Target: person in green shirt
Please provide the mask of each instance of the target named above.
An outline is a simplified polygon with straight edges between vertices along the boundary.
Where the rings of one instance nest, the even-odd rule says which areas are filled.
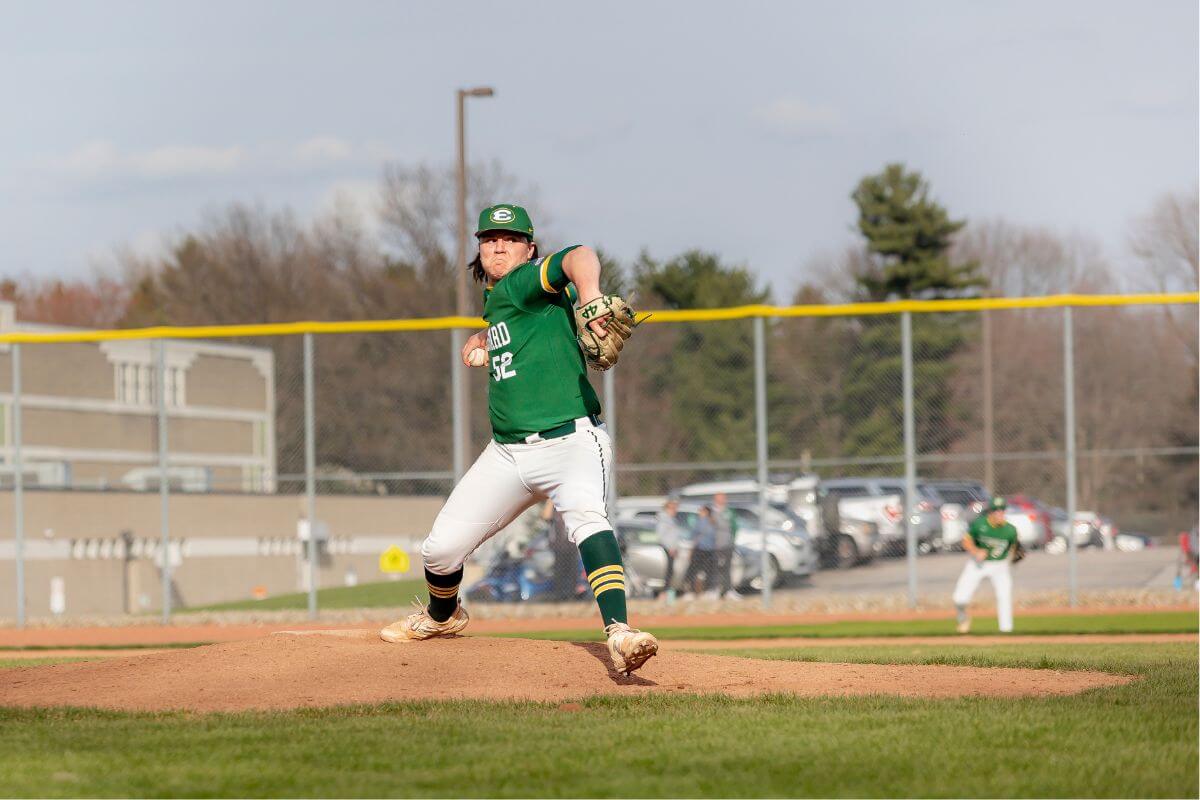
[[[1006,502],[1003,497],[993,497],[982,513],[970,523],[963,544],[969,558],[955,586],[953,598],[957,614],[957,629],[959,633],[968,633],[970,629],[970,618],[967,612],[967,607],[979,585],[985,578],[991,581],[996,599],[998,621],[1000,632],[1012,632],[1013,622],[1011,561],[1019,547],[1017,529],[1006,521]]]
[[[430,600],[427,607],[381,630],[381,638],[393,642],[453,635],[464,629],[469,618],[458,597],[465,559],[534,503],[550,499],[578,550],[601,614],[612,661],[618,672],[630,674],[658,652],[658,642],[652,635],[628,626],[624,567],[606,505],[613,476],[612,442],[600,417],[601,405],[587,377],[586,362],[578,341],[574,303],[588,304],[600,297],[600,261],[592,248],[575,245],[539,257],[532,221],[524,207],[500,203],[482,210],[477,231],[478,253],[468,268],[483,287],[483,316],[489,328],[470,337],[460,355],[465,366],[486,367],[490,374],[488,404],[493,439],[452,491],[421,548]],[[602,339],[609,316],[602,315],[586,323]]]

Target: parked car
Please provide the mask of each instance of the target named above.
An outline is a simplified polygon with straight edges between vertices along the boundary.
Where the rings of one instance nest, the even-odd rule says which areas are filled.
[[[905,500],[905,479],[892,477],[862,477],[858,478],[840,478],[821,481],[822,488],[837,499],[840,513],[850,518],[867,520],[876,523],[884,552],[901,555],[906,549]],[[922,480],[916,486],[918,500],[910,515],[915,527],[919,552],[927,553],[941,545],[941,519],[939,510],[943,500],[934,488]]]
[[[795,517],[777,508],[768,508],[767,549],[779,575],[778,583],[792,577],[806,577],[815,571],[818,555],[806,530],[797,530]],[[617,522],[638,521],[653,522],[667,498],[642,496],[617,499]],[[734,544],[756,551],[760,551],[762,538],[757,525],[739,525]],[[686,527],[692,528],[700,507],[707,499],[686,498],[681,500],[676,519]]]
[[[820,566],[820,554],[804,520],[799,517],[786,506],[775,506],[767,505],[766,510],[767,531],[781,531],[798,554],[798,566],[790,571],[792,575],[806,577],[815,572]],[[732,503],[728,504],[738,521],[738,535],[741,539],[743,529],[751,536],[756,535],[763,527],[758,504]]]
[[[1049,517],[1052,534],[1045,546],[1047,552],[1053,554],[1065,553],[1069,546],[1068,539],[1068,527],[1072,529],[1076,548],[1093,547],[1105,547],[1100,518],[1091,511],[1076,511],[1074,525],[1068,526],[1067,513],[1064,509],[1055,507],[1046,511]]]
[[[1132,552],[1142,550],[1156,546],[1155,540],[1147,534],[1139,532],[1120,532],[1115,535],[1114,540],[1115,549],[1124,552]]]
[[[495,549],[487,566],[483,577],[465,590],[464,596],[467,601],[497,602],[583,600],[591,597],[591,591],[583,573],[582,563],[578,563],[577,576],[569,598],[555,596],[554,555],[547,534],[537,534],[523,544],[515,540],[508,546]]]
[[[1023,547],[1030,550],[1049,547],[1054,537],[1050,508],[1035,498],[1019,493],[1006,496],[1007,507],[1006,518],[1017,530],[1019,540]]]
[[[926,481],[927,485],[933,487],[944,500],[940,509],[941,523],[941,542],[944,549],[961,550],[963,537],[971,521],[982,512],[991,497],[987,489],[978,481],[962,480],[939,479]]]
[[[670,587],[681,593],[692,589],[683,583],[694,549],[692,541],[685,538],[679,542],[676,559],[672,569],[671,586],[666,585],[667,553],[658,538],[655,523],[642,520],[627,520],[617,524],[617,534],[622,546],[627,575],[634,575],[638,585],[644,587],[650,595],[656,595]],[[763,583],[761,576],[762,559],[758,550],[735,546],[731,566],[731,584],[738,590],[761,590]],[[768,558],[768,579],[773,586],[780,576],[773,570],[773,562]]]
[[[881,550],[878,527],[873,523],[838,511],[836,498],[831,499],[822,488],[816,475],[807,475],[767,485],[767,499],[770,506],[786,513],[802,522],[816,546],[822,565],[840,568],[847,568],[874,558]],[[755,507],[759,496],[758,481],[753,479],[732,480],[691,484],[676,491],[679,497],[708,500],[719,492],[724,492],[730,502]]]
[[[779,573],[778,585],[791,577],[807,577],[815,571],[818,560],[815,548],[805,530],[785,530],[778,524],[783,516],[777,509],[768,508],[766,546],[770,561],[774,562],[773,570]],[[763,536],[759,525],[742,524],[746,519],[743,512],[734,541],[735,545],[749,549],[757,553],[762,550]],[[688,528],[693,527],[701,505],[700,500],[681,501],[677,515],[678,519]],[[731,504],[736,515],[739,511]]]

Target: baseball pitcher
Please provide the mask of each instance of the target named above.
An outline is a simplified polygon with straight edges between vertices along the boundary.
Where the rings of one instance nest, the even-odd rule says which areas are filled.
[[[658,652],[656,637],[628,626],[624,567],[606,504],[609,484],[613,479],[612,442],[600,418],[601,404],[586,377],[586,368],[610,369],[636,325],[632,309],[619,297],[601,295],[599,284],[601,266],[594,250],[576,245],[539,257],[533,225],[524,207],[499,203],[482,211],[476,233],[479,252],[468,268],[484,288],[484,318],[489,328],[468,338],[461,355],[464,365],[489,369],[489,412],[493,438],[447,499],[421,549],[430,600],[428,606],[380,631],[389,643],[457,634],[467,626],[469,616],[458,600],[465,559],[531,505],[548,497],[563,519],[569,538],[579,549],[602,619],[615,670],[628,675]]]

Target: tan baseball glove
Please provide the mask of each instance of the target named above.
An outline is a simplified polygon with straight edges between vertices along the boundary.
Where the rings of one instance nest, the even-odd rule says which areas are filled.
[[[609,295],[595,298],[576,307],[575,314],[578,341],[589,367],[598,371],[604,371],[615,365],[625,344],[638,324],[633,308],[619,296]],[[603,318],[605,335],[602,339],[587,324]]]

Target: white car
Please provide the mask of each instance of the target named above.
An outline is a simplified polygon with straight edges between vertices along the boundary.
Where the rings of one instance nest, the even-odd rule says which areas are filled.
[[[942,522],[942,548],[947,549],[961,549],[961,542],[971,521],[982,512],[984,507],[991,497],[987,489],[980,482],[964,480],[939,480],[927,481],[945,501],[942,505],[940,511]]]
[[[767,484],[766,497],[768,504],[792,516],[803,525],[817,545],[820,556],[827,566],[845,568],[873,559],[883,549],[878,527],[852,510],[844,511],[838,506],[836,499],[830,500],[821,487],[819,477],[810,473],[785,482]],[[759,483],[753,479],[736,479],[692,484],[677,490],[678,497],[709,501],[716,493],[725,493],[730,503],[756,509],[759,498]],[[769,525],[778,524],[769,517]],[[786,522],[779,526],[787,529]]]
[[[819,560],[816,549],[806,531],[792,529],[788,531],[775,527],[773,522],[778,521],[771,513],[778,514],[780,519],[788,519],[776,509],[768,509],[767,549],[781,580],[791,577],[806,577],[814,572]],[[666,497],[641,496],[619,498],[617,502],[617,521],[653,521],[666,502]],[[761,553],[762,535],[758,528],[740,524],[735,537],[735,545]],[[681,500],[676,518],[687,528],[691,529],[702,502],[690,499]]]

